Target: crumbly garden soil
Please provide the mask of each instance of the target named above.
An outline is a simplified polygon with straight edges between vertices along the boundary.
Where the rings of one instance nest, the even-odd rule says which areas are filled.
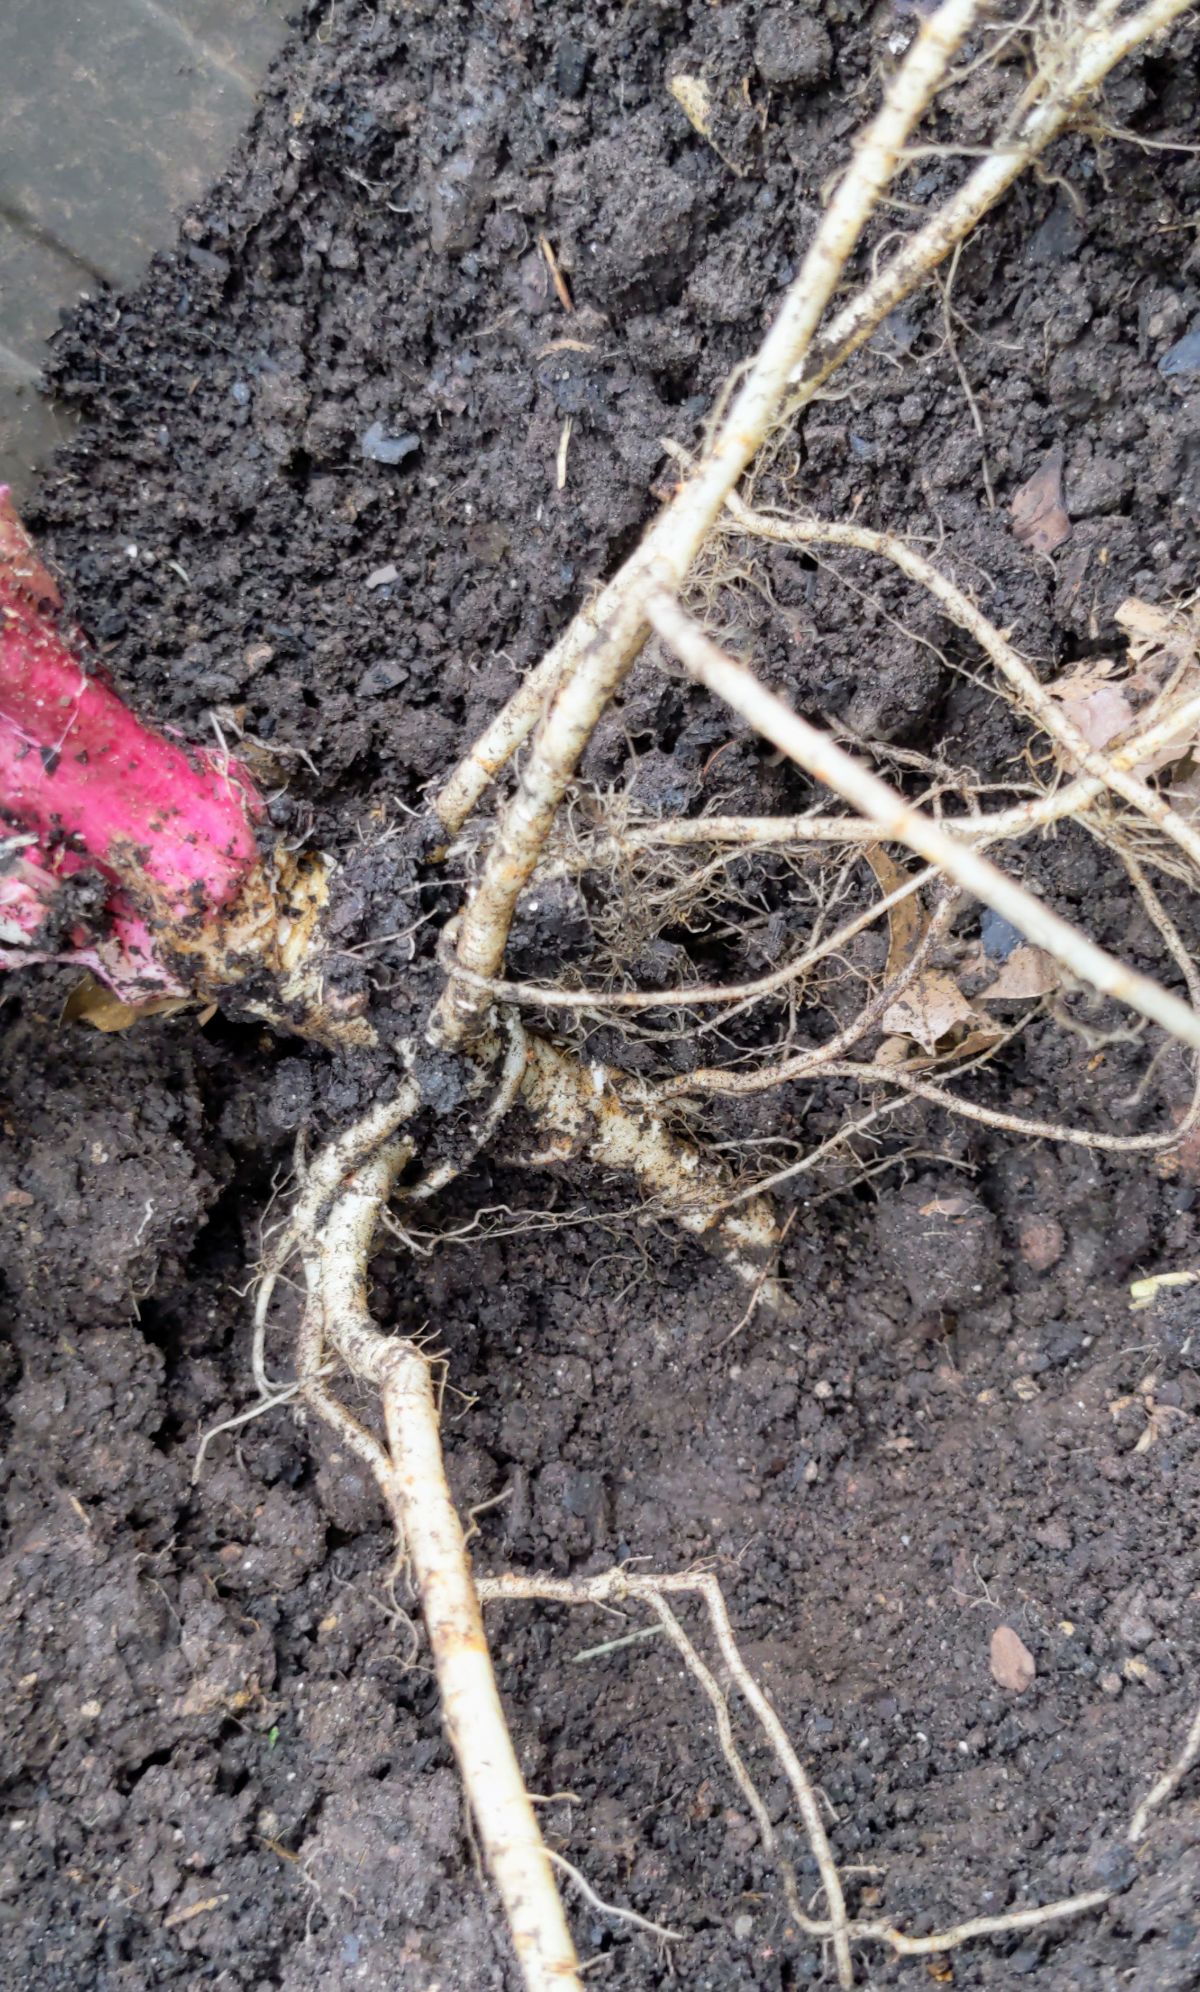
[[[417,1032],[438,980],[432,936],[459,894],[422,856],[421,801],[592,585],[627,551],[672,473],[659,438],[694,443],[710,399],[763,326],[912,7],[721,5],[320,2],[278,64],[242,153],[133,296],[97,298],[62,329],[50,372],[83,427],[47,472],[31,518],[121,685],[189,737],[245,735],[282,833],[343,855],[345,966],[398,1035]],[[481,1568],[717,1567],[749,1657],[820,1780],[853,1899],[918,1929],[1099,1884],[1124,1888],[1103,1915],[959,1952],[947,1967],[864,1958],[864,1983],[1180,1992],[1200,1982],[1200,1792],[1184,1791],[1131,1856],[1123,1824],[1196,1702],[1200,1544],[1200,1394],[1187,1296],[1131,1316],[1129,1278],[1197,1263],[1196,1152],[1127,1160],[1008,1138],[928,1112],[900,1120],[887,1145],[803,1186],[783,1257],[797,1320],[759,1313],[729,1342],[746,1298],[705,1254],[579,1166],[522,1170],[502,1146],[431,1210],[430,1230],[484,1227],[420,1256],[389,1245],[374,1265],[379,1318],[434,1334],[447,1355],[448,1456]],[[312,1142],[374,1098],[388,1075],[237,1022],[183,1016],[103,1037],[61,1019],[67,979],[11,976],[0,992],[4,1646],[0,1981],[36,1992],[164,1987],[482,1992],[516,1983],[496,1908],[480,1883],[426,1663],[403,1616],[379,1503],[355,1462],[284,1410],[215,1440],[193,1485],[199,1435],[249,1401],[247,1277],[301,1128]],[[1070,140],[965,250],[955,279],[956,343],[983,421],[995,511],[934,289],[903,310],[776,458],[763,489],[926,537],[1047,670],[1112,647],[1114,607],[1130,592],[1165,601],[1196,584],[1200,393],[1158,364],[1200,311],[1192,155]],[[531,1788],[549,1795],[547,1834],[600,1891],[686,1933],[670,1954],[581,1905],[575,1923],[597,1987],[795,1988],[830,1982],[830,1964],[794,1933],[694,1688],[656,1639],[580,1659],[628,1627],[596,1616],[520,1606],[494,1619],[499,1677]],[[724,624],[801,707],[870,737],[1010,779],[1024,738],[947,625],[886,576],[850,568],[870,601],[810,562],[773,556],[718,597]],[[807,792],[712,706],[646,661],[590,751],[588,775],[654,809],[801,807]],[[1042,1021],[978,1079],[978,1097],[1084,1125],[1139,1131],[1182,1113],[1189,1079],[1170,1054],[1135,1101],[1148,1050]],[[754,917],[651,935],[635,975],[752,974],[783,954],[809,915],[787,879],[750,868]],[[1024,877],[1142,965],[1173,975],[1105,853],[1069,831],[1018,858]],[[1110,91],[1111,123],[1194,141],[1192,28]],[[854,1104],[830,1085],[702,1119],[702,1134],[825,1139]],[[569,894],[523,920],[513,958],[529,974],[598,968],[587,898]],[[1073,536],[1051,559],[1016,544],[1010,497],[1059,444]],[[713,1040],[663,1046],[604,1029],[584,1049],[637,1070],[696,1061]],[[1038,1673],[1019,1696],[991,1679],[988,1642],[1000,1623],[1020,1633]],[[691,130],[664,85],[679,70],[707,79],[717,108],[711,146]],[[870,941],[807,1019],[818,1037],[882,958]],[[983,70],[959,93],[959,137],[982,131],[994,86]],[[815,1874],[768,1768],[771,1810],[807,1882]],[[910,198],[932,202],[954,167],[932,157]],[[557,299],[540,239],[552,242],[576,309]],[[965,960],[980,931],[968,910],[954,943]],[[272,1352],[286,1370],[287,1301]]]

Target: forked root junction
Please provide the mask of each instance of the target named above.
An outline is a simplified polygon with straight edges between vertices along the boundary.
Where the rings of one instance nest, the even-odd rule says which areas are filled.
[[[694,675],[870,823],[863,835],[908,843],[946,878],[989,903],[1077,975],[1138,1008],[1191,1046],[1200,1048],[1200,1011],[1096,949],[971,847],[923,815],[785,707],[688,618],[677,598],[712,529],[763,442],[822,386],[888,312],[936,268],[1058,133],[1118,60],[1182,13],[1189,0],[1149,0],[1119,21],[1116,0],[1098,0],[1038,63],[997,144],[950,198],[822,325],[847,263],[901,164],[912,132],[979,16],[978,0],[945,0],[920,26],[825,213],[775,324],[740,378],[705,450],[640,548],[565,634],[444,788],[434,809],[451,834],[534,725],[538,731],[458,926],[448,982],[433,1022],[434,1041],[496,1063],[487,1044],[513,911],[542,856],[557,812],[598,721],[654,628]],[[444,1475],[429,1358],[415,1340],[384,1335],[367,1311],[366,1269],[375,1229],[413,1146],[403,1128],[421,1102],[416,1086],[314,1160],[264,1286],[256,1335],[256,1376],[267,1385],[263,1346],[271,1286],[289,1250],[300,1252],[308,1287],[296,1358],[296,1392],[370,1467],[382,1491],[422,1607],[453,1748],[529,1992],[580,1988],[581,1974],[547,1850],[506,1728],[483,1632],[478,1599],[532,1597],[571,1603],[637,1601],[649,1608],[709,1700],[727,1765],[777,1862],[796,1927],[831,1944],[841,1985],[853,1983],[855,1944],[883,1943],[899,1956],[937,1955],[975,1937],[1025,1930],[1101,1907],[1111,1895],[1103,1889],[915,1938],[884,1923],[852,1919],[812,1785],[773,1708],[743,1663],[716,1578],[708,1572],[653,1578],[619,1570],[583,1580],[492,1577],[477,1587]],[[604,1068],[586,1068],[532,1037],[510,1060],[486,1134],[519,1098],[550,1139],[543,1160],[581,1153],[605,1167],[633,1170],[643,1189],[690,1230],[716,1239],[724,1258],[759,1291],[776,1230],[768,1207],[747,1197],[721,1200],[715,1167],[677,1141],[651,1111],[634,1110]],[[821,1877],[827,1912],[820,1920],[805,1910],[758,1788],[737,1745],[726,1690],[673,1611],[672,1598],[690,1594],[701,1599],[720,1658],[790,1786]],[[1111,787],[1192,862],[1200,841],[1135,775],[1098,759],[1043,703],[1040,713],[1080,771],[1075,794],[1087,805]],[[859,537],[850,543],[890,559],[941,598],[1035,710],[1040,692],[1020,661],[964,599],[931,579],[901,547]],[[1133,1842],[1200,1755],[1200,1722],[1179,1757],[1138,1808],[1128,1834]],[[351,1414],[329,1387],[337,1363],[377,1393],[383,1437]],[[426,1185],[449,1179],[435,1167]]]
[[[413,1150],[395,1104],[330,1145],[311,1165],[292,1228],[305,1270],[306,1300],[296,1354],[296,1394],[368,1465],[381,1491],[424,1618],[449,1738],[459,1766],[483,1856],[498,1892],[527,1992],[582,1992],[583,1981],[554,1871],[562,1867],[596,1907],[664,1938],[675,1935],[638,1913],[605,1905],[565,1858],[546,1847],[501,1706],[480,1607],[498,1601],[535,1600],[578,1606],[638,1604],[652,1613],[711,1706],[721,1753],[778,1869],[791,1916],[801,1933],[831,1945],[840,1986],[854,1984],[854,1947],[881,1944],[903,1957],[940,1955],[976,1938],[1022,1932],[1103,1908],[1116,1891],[1099,1889],[998,1916],[973,1918],[927,1936],[913,1937],[884,1920],[852,1918],[815,1789],[781,1720],[742,1657],[719,1583],[710,1569],[654,1576],[623,1567],[576,1579],[509,1573],[474,1580],[463,1530],[446,1480],[430,1355],[408,1336],[389,1336],[371,1318],[367,1294],[367,1264],[384,1209]],[[827,1913],[815,1917],[800,1899],[797,1879],[739,1742],[721,1668],[751,1712],[757,1737],[790,1787],[821,1881]],[[1140,1803],[1127,1830],[1131,1845],[1143,1839],[1153,1812],[1172,1795],[1200,1757],[1200,1714],[1175,1760]],[[384,1430],[381,1438],[345,1407],[329,1386],[338,1365],[376,1393]],[[702,1605],[718,1658],[711,1665],[679,1619],[673,1601],[692,1597]]]
[[[536,1122],[546,1129],[553,1145],[540,1159],[559,1160],[574,1151],[582,1152],[595,1166],[632,1175],[650,1204],[707,1246],[763,1304],[785,1319],[794,1314],[794,1304],[772,1269],[782,1236],[770,1202],[757,1194],[730,1206],[737,1191],[725,1166],[670,1130],[652,1108],[633,1105],[618,1085],[617,1076],[602,1065],[585,1065],[544,1040],[530,1038],[522,1101]]]
[[[541,1601],[577,1607],[637,1603],[653,1612],[713,1708],[721,1753],[758,1826],[764,1849],[778,1867],[791,1915],[801,1933],[830,1943],[841,1987],[854,1985],[853,1946],[883,1945],[900,1957],[941,1956],[981,1937],[1015,1934],[1067,1920],[1104,1907],[1120,1891],[1101,1888],[1002,1914],[968,1919],[928,1935],[912,1936],[883,1919],[850,1918],[844,1892],[814,1787],[780,1719],[740,1654],[723,1593],[711,1570],[651,1576],[620,1565],[596,1576],[568,1579],[511,1573],[480,1580],[478,1593],[485,1604],[505,1600]],[[702,1602],[725,1672],[750,1709],[769,1752],[792,1791],[820,1877],[828,1912],[824,1919],[811,1916],[800,1903],[794,1869],[779,1847],[778,1835],[734,1737],[732,1717],[726,1693],[680,1623],[668,1600],[689,1595]],[[1200,1712],[1196,1713],[1181,1751],[1134,1811],[1125,1836],[1131,1846],[1142,1840],[1153,1813],[1174,1793],[1200,1757]]]

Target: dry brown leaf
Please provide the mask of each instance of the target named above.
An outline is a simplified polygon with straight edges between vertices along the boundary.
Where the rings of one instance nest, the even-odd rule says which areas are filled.
[[[1102,749],[1114,745],[1145,721],[1145,712],[1129,697],[1132,691],[1146,696],[1146,702],[1158,694],[1169,673],[1173,678],[1172,703],[1181,703],[1200,690],[1200,669],[1193,650],[1186,659],[1160,646],[1140,652],[1133,669],[1118,681],[1113,680],[1118,666],[1110,659],[1088,659],[1046,688],[1091,746]],[[1143,779],[1183,759],[1197,743],[1194,727],[1137,764],[1132,772]],[[1128,603],[1124,607],[1144,610],[1147,605]],[[1190,806],[1195,809],[1196,799],[1191,797]]]
[[[1146,1426],[1133,1448],[1134,1454],[1143,1454],[1169,1432],[1173,1420],[1187,1420],[1189,1414],[1182,1407],[1152,1403],[1148,1408],[1148,1418]]]
[[[1184,821],[1194,826],[1200,825],[1200,767],[1195,767],[1188,772],[1182,781],[1173,782],[1166,790],[1167,799],[1170,805]],[[1189,741],[1187,748],[1189,752],[1195,743]]]
[[[926,918],[915,894],[891,908],[888,914],[889,948],[886,969],[887,980],[892,980],[911,959],[925,931]],[[879,844],[866,847],[864,854],[885,896],[901,888],[911,874],[895,862]]]
[[[968,1031],[964,1037],[958,1041],[954,1048],[957,1059],[962,1062],[972,1059],[996,1044],[1002,1033],[997,1024],[981,1012],[976,1012],[980,1020],[976,1027]]]
[[[1116,743],[1144,718],[1144,707],[1170,683],[1172,703],[1182,703],[1200,690],[1200,635],[1195,618],[1182,611],[1170,612],[1130,596],[1118,608],[1115,619],[1129,641],[1129,664],[1117,679],[1118,666],[1110,659],[1088,659],[1046,688],[1092,746],[1103,749]],[[1194,728],[1138,764],[1132,772],[1143,779],[1183,759],[1198,743]],[[1200,816],[1200,793],[1189,792],[1185,783],[1178,790],[1181,813]]]
[[[671,93],[697,134],[706,139],[711,138],[711,122],[712,102],[710,88],[701,77],[680,73],[673,78],[669,86]]]
[[[1062,445],[1056,445],[1036,471],[1013,496],[1011,510],[1014,533],[1021,545],[1038,554],[1050,554],[1071,536],[1072,526],[1063,501],[1062,477],[1064,460]]]
[[[918,1214],[925,1217],[943,1217],[949,1219],[961,1218],[977,1211],[977,1206],[974,1199],[963,1195],[949,1195],[934,1198],[918,1207]]]
[[[698,135],[706,141],[721,160],[738,178],[746,176],[748,168],[727,152],[718,141],[713,129],[714,111],[712,92],[706,81],[699,76],[679,72],[670,82],[669,91]]]
[[[1118,666],[1110,659],[1087,659],[1045,688],[1091,745],[1101,749],[1121,737],[1135,721],[1136,712],[1121,684],[1112,681]]]
[[[1168,610],[1130,596],[1120,604],[1115,613],[1115,621],[1128,638],[1132,681],[1139,689],[1154,690],[1176,669],[1191,670],[1194,684],[1198,661],[1198,631],[1195,613],[1184,610]]]
[[[192,999],[184,996],[152,998],[139,1005],[124,1002],[88,974],[76,985],[68,997],[63,1009],[63,1021],[85,1021],[101,1032],[113,1033],[125,1030],[141,1019],[154,1016],[169,1016],[192,1006]]]
[[[995,980],[981,993],[983,1000],[1012,1001],[1036,999],[1049,994],[1060,985],[1061,976],[1052,958],[1033,944],[1023,943],[1016,947],[1003,964]]]
[[[928,1063],[928,1060],[912,1060],[911,1056],[913,1049],[911,1041],[907,1037],[896,1035],[882,1040],[876,1053],[875,1064],[882,1066],[905,1066],[911,1063],[917,1068]]]
[[[944,1039],[960,1026],[986,1024],[946,971],[933,969],[919,976],[914,984],[889,1007],[881,1021],[883,1030],[908,1036],[932,1055]],[[989,1042],[999,1033],[992,1031]]]
[[[1036,1664],[1032,1655],[1019,1636],[1011,1627],[1001,1624],[992,1633],[990,1652],[990,1667],[993,1678],[998,1685],[1015,1693],[1024,1693],[1036,1678]]]
[[[943,1040],[960,1026],[969,1026],[980,1050],[1000,1035],[988,1018],[974,1009],[948,971],[930,968],[921,973],[914,984],[886,1010],[880,1025],[889,1036],[878,1054],[882,1063],[904,1063],[903,1040],[913,1041],[932,1056]],[[895,979],[912,958],[927,928],[927,918],[915,895],[889,909],[889,949],[885,973],[889,982]],[[885,895],[901,887],[910,874],[877,845],[867,847],[864,853]]]

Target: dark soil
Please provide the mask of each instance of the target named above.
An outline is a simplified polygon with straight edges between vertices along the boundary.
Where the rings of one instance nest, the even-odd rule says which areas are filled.
[[[453,906],[459,891],[419,861],[421,798],[636,535],[672,470],[659,438],[694,443],[715,391],[764,325],[910,7],[629,4],[322,5],[280,61],[245,149],[135,295],[97,298],[58,337],[52,380],[84,425],[47,475],[32,519],[120,683],[191,737],[243,734],[277,784],[276,827],[343,853],[347,948]],[[485,1235],[376,1262],[380,1319],[435,1330],[449,1357],[447,1446],[463,1507],[506,1497],[479,1516],[479,1566],[586,1571],[632,1555],[669,1570],[712,1559],[753,1664],[826,1792],[853,1899],[916,1929],[1102,1884],[1123,1890],[1103,1915],[956,1953],[953,1984],[1176,1992],[1200,1984],[1200,1802],[1194,1785],[1165,1810],[1134,1859],[1121,1838],[1132,1806],[1183,1738],[1200,1656],[1200,1394],[1187,1294],[1130,1317],[1132,1275],[1197,1263],[1196,1153],[1124,1161],[927,1114],[896,1124],[890,1172],[808,1181],[784,1252],[798,1323],[759,1314],[726,1346],[746,1296],[676,1232],[630,1218],[627,1185],[485,1159],[429,1219],[451,1233],[486,1206]],[[383,1075],[236,1022],[179,1018],[104,1038],[60,1021],[65,981],[14,976],[0,993],[0,1233],[4,1241],[4,1818],[0,1980],[38,1992],[186,1987],[469,1992],[515,1984],[501,1925],[476,1873],[430,1678],[387,1589],[391,1547],[374,1492],[326,1436],[280,1411],[215,1440],[193,1485],[198,1437],[249,1399],[246,1275],[299,1128],[314,1138],[372,1098]],[[1047,667],[1112,648],[1114,607],[1131,591],[1162,601],[1195,585],[1200,446],[1197,377],[1159,364],[1200,312],[1192,220],[1200,159],[1077,138],[1016,192],[960,259],[955,340],[983,419],[995,512],[935,290],[899,313],[766,474],[817,510],[945,539],[942,557]],[[793,1988],[829,1981],[829,1964],[797,1937],[720,1757],[705,1703],[655,1639],[574,1664],[621,1625],[525,1606],[495,1619],[500,1679],[532,1789],[557,1794],[546,1829],[600,1892],[687,1933],[671,1954],[582,1907],[576,1924],[596,1985]],[[1009,780],[1024,737],[948,627],[886,575],[772,556],[716,606],[795,702],[870,737]],[[592,746],[588,774],[657,810],[800,806],[806,790],[650,660]],[[979,1078],[977,1097],[1079,1124],[1139,1132],[1182,1112],[1188,1074],[1169,1056],[1131,1105],[1149,1051],[1042,1021]],[[755,973],[803,929],[806,902],[761,865],[734,880],[755,917],[648,936],[638,975]],[[1022,855],[1025,877],[1132,959],[1176,979],[1111,860],[1069,832]],[[1192,28],[1115,82],[1108,116],[1149,136],[1196,140]],[[416,1030],[437,982],[431,925],[348,961],[396,1032]],[[828,1084],[707,1120],[710,1132],[825,1138],[853,1105]],[[1061,443],[1072,538],[1049,560],[1012,535],[1011,494]],[[530,973],[605,966],[589,900],[524,923],[514,957]],[[631,1067],[696,1061],[713,1040],[657,1046],[605,1030],[588,1049]],[[988,1643],[997,1624],[1018,1631],[1038,1669],[1020,1696],[992,1681]],[[663,86],[679,70],[709,80],[719,151],[695,135]],[[974,143],[999,87],[983,69],[960,91],[953,131]],[[927,1985],[930,1967],[869,1956],[871,1984]],[[766,1765],[771,1808],[808,1884],[814,1869]],[[958,168],[934,157],[905,191],[931,203]],[[552,241],[577,307],[564,315],[538,243]],[[861,986],[850,976],[821,993],[834,1015]],[[565,417],[573,417],[564,489],[554,471]],[[959,955],[979,940],[978,912],[959,920]]]

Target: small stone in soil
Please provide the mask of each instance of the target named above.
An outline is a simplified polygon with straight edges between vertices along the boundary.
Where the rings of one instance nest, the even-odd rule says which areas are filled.
[[[368,668],[359,681],[358,690],[360,696],[371,697],[393,690],[406,681],[409,674],[404,667],[388,660],[382,660]]]
[[[1031,1685],[1036,1675],[1036,1665],[1033,1657],[1017,1633],[1008,1625],[998,1625],[992,1634],[990,1654],[991,1673],[998,1685],[1016,1693],[1022,1693]]]
[[[1135,1600],[1122,1615],[1118,1628],[1120,1636],[1125,1644],[1137,1650],[1149,1645],[1155,1637],[1155,1628],[1146,1615],[1140,1600]]]
[[[1171,346],[1158,362],[1158,372],[1168,377],[1200,373],[1200,320],[1197,320],[1181,338]]]
[[[772,84],[811,86],[821,83],[829,76],[833,57],[832,43],[824,27],[799,9],[788,7],[775,7],[768,10],[760,22],[754,46],[755,64],[764,80]]]
[[[558,46],[555,59],[554,78],[556,87],[560,95],[569,100],[575,100],[582,94],[592,53],[581,43],[567,36]]]
[[[360,438],[360,445],[364,459],[394,467],[420,448],[420,438],[412,432],[393,434],[381,420],[369,425]]]
[[[1116,1889],[1128,1887],[1136,1871],[1136,1858],[1130,1848],[1124,1843],[1098,1845],[1088,1855],[1087,1866],[1088,1876],[1100,1885]]]
[[[982,916],[980,932],[985,953],[989,958],[1005,961],[1024,940],[1019,930],[992,910],[987,908]]]
[[[1062,1258],[1066,1245],[1063,1226],[1056,1220],[1031,1213],[1020,1218],[1018,1230],[1020,1254],[1023,1261],[1034,1272],[1041,1273],[1050,1269]]]

